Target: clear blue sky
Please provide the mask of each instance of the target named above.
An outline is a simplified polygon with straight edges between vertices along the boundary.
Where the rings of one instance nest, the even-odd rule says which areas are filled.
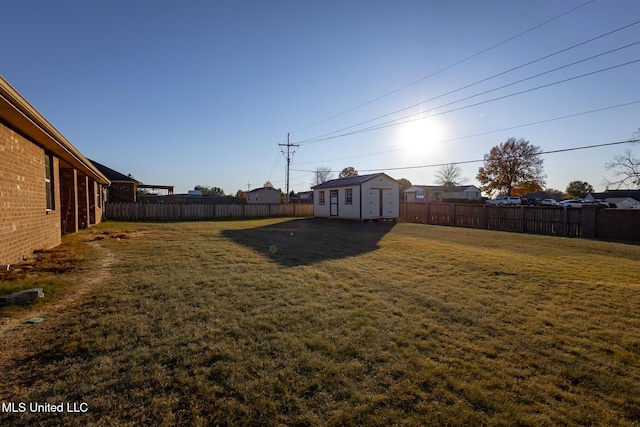
[[[632,0],[447,1],[443,0],[355,1],[64,1],[26,1],[3,4],[1,74],[73,144],[88,157],[148,184],[174,185],[177,192],[185,192],[197,185],[219,186],[228,194],[261,186],[268,180],[285,190],[285,161],[277,144],[286,142],[289,131],[292,143],[301,143],[292,159],[291,190],[308,191],[314,168],[329,167],[337,173],[351,165],[363,174],[380,168],[395,178],[407,178],[414,184],[432,185],[437,167],[392,169],[481,159],[491,148],[510,137],[524,138],[546,151],[626,140],[640,127],[640,103],[509,130],[499,130],[604,108],[640,101],[640,62],[493,101],[501,97],[640,59],[639,44],[479,96],[467,98],[561,66],[640,41],[640,25],[635,25],[565,52],[464,89],[468,85],[640,20],[640,1]],[[603,191],[602,179],[611,175],[603,165],[627,146],[621,145],[544,156],[549,187],[564,190],[570,180],[584,180]],[[401,118],[422,111],[431,118],[311,143],[311,139],[347,128],[334,136]],[[461,165],[469,184],[474,184],[480,162]],[[533,28],[580,5],[585,5],[538,28]],[[409,110],[388,114],[418,104]]]

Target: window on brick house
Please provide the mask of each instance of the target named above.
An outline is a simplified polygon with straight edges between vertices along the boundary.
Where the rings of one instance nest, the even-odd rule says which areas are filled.
[[[100,208],[101,208],[102,204],[102,185],[97,183],[96,182],[95,186],[97,193],[96,192],[97,203],[97,207]]]
[[[45,152],[44,157],[44,173],[46,196],[46,209],[51,210],[55,209],[55,204],[53,174],[53,159],[51,155]]]

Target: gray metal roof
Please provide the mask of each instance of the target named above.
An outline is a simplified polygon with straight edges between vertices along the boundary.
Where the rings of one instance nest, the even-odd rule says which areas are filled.
[[[349,177],[330,180],[312,187],[313,190],[317,189],[330,188],[351,186],[355,185],[359,185],[376,177],[383,175],[390,179],[395,180],[387,175],[383,173],[377,173],[375,174],[361,175]]]

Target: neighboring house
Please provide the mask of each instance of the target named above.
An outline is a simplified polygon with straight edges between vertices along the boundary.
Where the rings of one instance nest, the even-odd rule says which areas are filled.
[[[72,233],[101,221],[104,199],[102,190],[110,184],[109,180],[5,80],[0,76],[0,264],[14,263],[31,255],[34,250],[49,249],[61,244],[61,234]]]
[[[272,187],[261,187],[247,192],[247,204],[278,204],[282,203],[282,196],[281,191],[276,189]]]
[[[383,173],[377,174],[363,175],[331,180],[312,187],[314,204],[314,216],[324,218],[358,219],[362,220],[377,219],[399,219],[399,185],[396,180]]]
[[[549,196],[547,192],[543,191],[538,191],[536,192],[528,193],[522,196],[522,197],[527,199],[540,200],[551,199],[553,198]]]
[[[91,160],[97,169],[101,172],[110,180],[111,184],[107,190],[107,201],[112,202],[136,202],[138,187],[140,183],[135,179],[131,177],[114,170],[95,161]]]
[[[599,193],[590,193],[583,199],[587,201],[602,200],[616,204],[617,208],[632,208],[637,205],[640,205],[640,190],[606,190],[605,192]]]
[[[412,186],[404,191],[404,200],[408,202],[434,202],[446,200],[464,200],[468,201],[475,200],[481,200],[481,190],[474,185],[452,186],[437,186],[415,185],[417,186]]]

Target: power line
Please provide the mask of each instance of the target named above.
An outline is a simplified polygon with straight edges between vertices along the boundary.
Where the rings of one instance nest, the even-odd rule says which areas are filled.
[[[640,62],[640,59],[633,60],[587,73],[575,76],[539,86],[498,97],[456,108],[432,114],[425,117],[421,117],[410,119],[411,117],[424,114],[426,112],[421,112],[409,115],[404,117],[366,128],[356,130],[349,132],[307,142],[304,145],[338,138],[355,134],[367,132],[399,125],[414,121],[450,113],[504,99],[541,89],[546,88],[571,81],[619,68]],[[435,107],[427,111],[431,111],[440,107]]]
[[[292,133],[296,133],[341,116],[382,99],[439,74],[465,62],[507,43],[541,27],[549,23],[592,3],[597,0],[591,0],[554,17],[498,43],[456,62],[439,70],[401,87],[357,106],[322,120],[306,126],[295,131]]]
[[[554,150],[546,151],[542,151],[539,155],[544,155],[561,153],[596,148],[625,144],[630,143],[640,142],[640,139],[633,139],[631,140],[621,141],[597,144],[575,147]],[[435,167],[439,167],[447,165],[456,165],[485,162],[484,158],[477,160],[471,160],[455,162],[451,162],[418,166],[401,167],[381,169],[362,169],[361,172],[374,172],[387,170],[401,170],[425,168]]]
[[[506,74],[533,64],[557,55],[615,33],[623,30],[635,25],[640,24],[640,20],[636,22],[623,26],[585,41],[547,55],[477,81],[459,88],[431,98],[401,109],[353,125],[320,135],[321,136],[306,139],[298,142],[302,144],[312,143],[327,136],[390,116],[452,94],[485,82]],[[512,85],[564,68],[604,55],[629,47],[639,43],[633,43],[619,48],[618,48],[560,67],[550,70],[545,73],[538,74],[530,77],[510,84]],[[434,109],[438,108],[473,97],[463,98],[459,100],[433,108]],[[492,90],[494,91],[510,85],[505,85]],[[485,94],[492,91],[486,91],[473,96]]]
[[[489,131],[438,141],[436,142],[439,144],[461,140],[505,131],[552,122],[594,113],[636,104],[640,103],[640,99],[636,101],[610,106],[600,108],[562,116],[537,121]],[[406,150],[408,148],[399,148],[368,154],[335,159],[298,163],[301,165],[315,163],[319,163],[336,161],[347,160],[364,157]]]
[[[458,165],[484,162],[484,159],[478,159],[474,160],[458,161],[434,164],[412,166],[372,169],[360,169],[360,172],[374,172],[398,170],[421,169],[425,168],[440,167],[448,165]],[[640,142],[640,139],[633,139],[629,140],[582,146],[546,151],[542,151],[540,155],[556,154],[565,152],[576,151],[595,148]],[[294,170],[300,172],[315,172],[312,170]]]

